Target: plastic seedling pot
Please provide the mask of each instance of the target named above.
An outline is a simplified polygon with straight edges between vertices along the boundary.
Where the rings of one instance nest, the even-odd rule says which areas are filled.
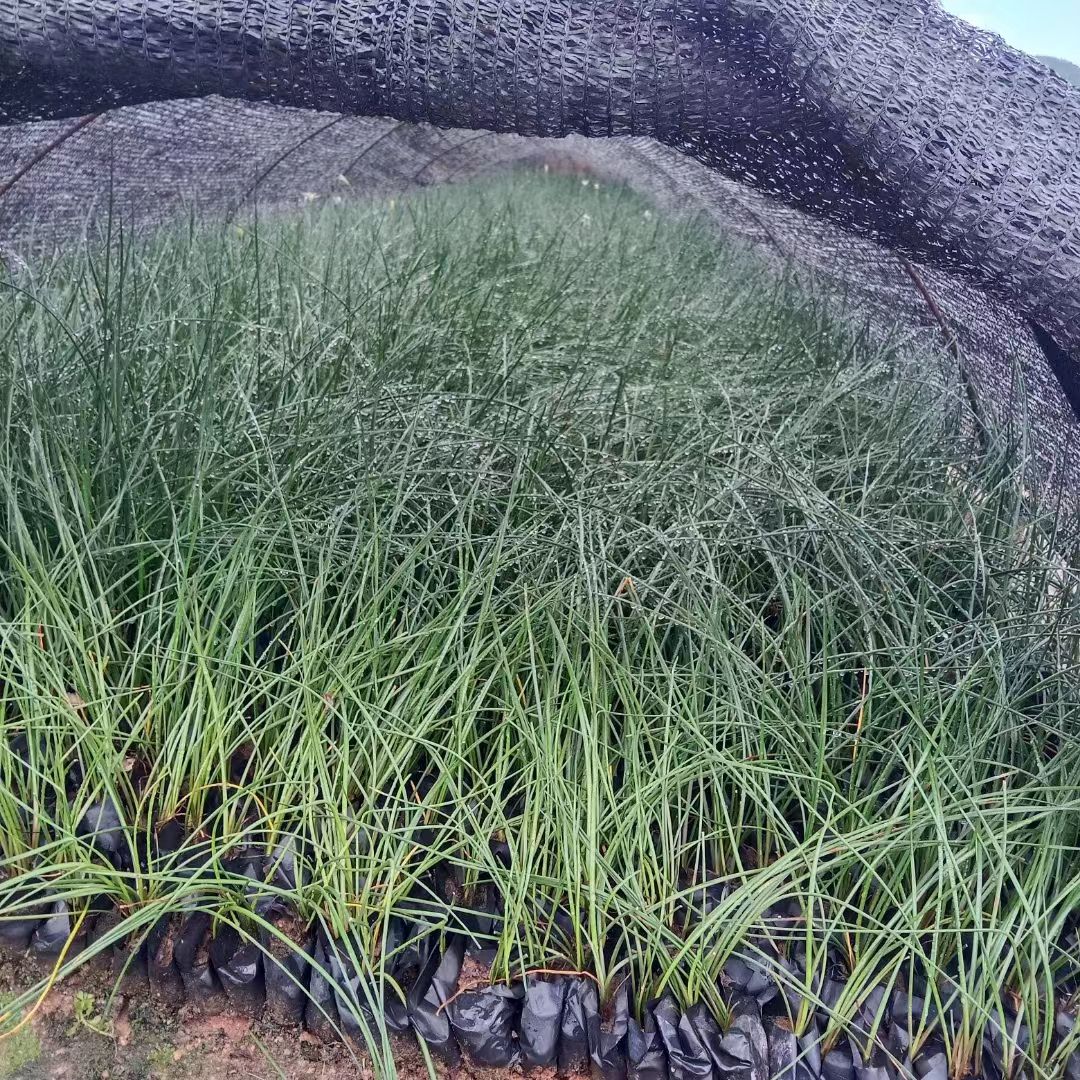
[[[730,1047],[727,1052],[722,1045],[724,1037],[719,1024],[703,1003],[696,1003],[685,1010],[679,1022],[679,1032],[685,1046],[689,1043],[688,1033],[692,1033],[692,1038],[703,1047],[714,1069],[720,1075],[724,1075],[720,1068],[730,1065]]]
[[[113,978],[117,981],[119,989],[127,993],[146,993],[148,978],[147,947],[146,938],[142,931],[133,931],[113,944],[110,954],[110,965]],[[114,910],[105,913],[98,921],[94,933],[103,936],[123,923],[124,917],[120,911]]]
[[[237,851],[222,862],[222,870],[245,880],[244,895],[253,907],[260,902],[260,897],[263,892],[264,857],[252,846]]]
[[[174,949],[174,959],[180,975],[187,1001],[207,1011],[217,1008],[224,1000],[223,991],[210,964],[210,948],[212,925],[211,916],[205,912],[196,912],[185,918],[179,929]]]
[[[17,916],[0,919],[0,947],[14,954],[24,954],[29,947],[35,932],[51,912],[48,900],[37,900],[30,891],[15,886],[5,903],[6,909],[19,912]]]
[[[281,890],[293,890],[306,884],[310,877],[305,858],[306,846],[301,838],[292,833],[285,833],[280,836],[269,855],[265,858],[263,878]]]
[[[798,1039],[799,1055],[796,1073],[797,1078],[811,1080],[815,1080],[822,1074],[821,1033],[816,1027],[811,1029]]]
[[[625,1080],[627,1069],[626,1048],[629,1014],[629,984],[625,979],[611,998],[600,1007],[596,993],[585,1001],[586,1025],[592,1074],[602,1080]]]
[[[359,967],[353,958],[360,946],[358,942],[345,940],[335,941],[329,940],[327,950],[337,1010],[343,1035],[361,1045],[376,1037],[379,1029],[377,1020],[371,1004],[374,996],[370,975]]]
[[[408,1002],[408,994],[418,981],[431,948],[431,937],[415,938],[415,928],[401,918],[393,917],[389,921],[383,946],[383,955],[387,958],[386,983],[384,987],[383,1008],[385,1026],[391,1033],[404,1034],[411,1029]]]
[[[165,823],[152,834],[150,868],[174,877],[190,880],[217,879],[213,868],[214,856],[209,840],[194,838],[188,834],[181,822],[174,818]]]
[[[817,995],[822,1004],[816,1010],[816,1017],[819,1024],[823,1029],[827,1028],[828,1024],[833,1012],[843,993],[844,987],[843,983],[831,978],[824,978],[817,988]]]
[[[775,1080],[796,1080],[797,1075],[802,1079],[802,1074],[797,1072],[797,1060],[799,1056],[798,1041],[789,1023],[784,1019],[773,1017],[766,1022],[765,1029],[768,1046],[768,1058],[769,1076]]]
[[[467,952],[480,953],[491,948],[493,940],[501,934],[503,926],[503,906],[501,897],[493,885],[478,889],[475,895],[471,895],[466,902],[468,910],[461,913],[462,928],[466,939]]]
[[[261,914],[279,931],[282,937],[261,926],[258,933],[263,951],[263,974],[265,993],[266,1013],[279,1024],[300,1024],[303,1020],[308,1000],[307,989],[311,967],[310,960],[314,947],[315,937],[310,927],[304,924],[294,913],[283,907],[270,907]]]
[[[697,926],[716,910],[731,892],[730,886],[724,884],[713,883],[694,887],[679,904],[680,916],[683,932],[687,933]]]
[[[131,869],[131,853],[127,842],[125,826],[120,813],[114,801],[109,796],[88,806],[77,826],[77,833],[88,841],[93,850],[118,869]]]
[[[587,1026],[587,1006],[596,1000],[596,988],[591,982],[579,975],[570,978],[566,993],[560,1029],[560,1041],[558,1053],[558,1066],[560,1071],[566,1073],[584,1071],[589,1061],[589,1044]]]
[[[893,1065],[888,1060],[884,1052],[879,1048],[865,1065],[856,1065],[855,1070],[856,1080],[897,1080],[899,1074]]]
[[[886,1045],[892,1059],[903,1063],[906,1072],[911,1074],[910,1050],[912,1038],[907,1026],[890,1021],[887,1026]]]
[[[734,954],[726,960],[721,977],[724,984],[741,995],[748,995],[754,997],[759,1006],[763,1007],[775,998],[779,991],[776,981],[760,958],[749,955]]]
[[[841,1042],[823,1057],[821,1071],[822,1080],[855,1080],[855,1063],[851,1047],[845,1042]]]
[[[769,1076],[791,1080],[817,1080],[821,1075],[821,1037],[815,1029],[800,1039],[783,1018],[772,1017],[768,1024],[766,1034],[769,1044]]]
[[[30,939],[28,953],[31,958],[48,963],[54,963],[63,953],[66,960],[74,957],[84,950],[99,914],[95,909],[83,914],[81,923],[73,914],[67,900],[54,900],[47,908],[46,916],[35,928]]]
[[[0,944],[6,950],[12,953],[21,954],[25,953],[36,930],[43,920],[39,917],[17,917],[0,920]]]
[[[99,912],[87,934],[87,951],[92,950],[98,947],[105,937],[121,924],[123,917],[111,901],[105,901],[104,909]],[[107,972],[111,970],[113,962],[113,947],[104,946],[90,961],[91,966],[102,971]]]
[[[66,900],[57,900],[50,904],[44,919],[35,927],[29,945],[29,953],[31,957],[46,961],[53,961],[57,959],[72,933],[72,922],[70,908]]]
[[[505,1067],[517,1062],[519,1055],[518,1041],[515,1035],[523,990],[522,986],[490,985],[491,965],[496,954],[493,948],[466,955],[459,976],[458,988],[447,1007],[452,1029],[460,1047],[475,1064],[490,1067]]]
[[[1077,1018],[1069,1012],[1059,1010],[1055,1017],[1055,1035],[1062,1040],[1068,1038],[1076,1026]],[[1064,1072],[1066,1080],[1080,1080],[1080,1051],[1074,1051],[1066,1061]]]
[[[152,994],[166,1005],[178,1006],[183,1002],[185,994],[183,981],[175,959],[175,952],[179,931],[179,919],[171,916],[164,916],[154,924],[147,936],[146,943],[147,973]]]
[[[854,1022],[851,1028],[851,1034],[858,1039],[865,1045],[870,1040],[871,1034],[874,1030],[879,1014],[885,1019],[889,1014],[887,1009],[882,1009],[888,991],[884,985],[878,985],[871,990],[860,1006]]]
[[[948,1080],[949,1076],[948,1061],[943,1043],[927,1044],[922,1053],[916,1056],[913,1062],[916,1076],[921,1080]]]
[[[187,838],[187,833],[181,821],[176,817],[163,824],[154,831],[152,847],[155,861],[163,860],[178,853],[183,847]]]
[[[464,953],[464,942],[459,937],[449,941],[443,954],[434,949],[408,997],[410,1021],[417,1033],[424,1039],[430,1050],[448,1064],[457,1065],[460,1060],[460,1052],[452,1031],[446,1006],[456,990]]]
[[[262,957],[258,943],[243,937],[233,926],[221,925],[212,940],[210,947],[210,958],[213,969],[232,1007],[244,1015],[255,1016],[261,1011],[265,998],[264,986],[262,976]]]
[[[669,1080],[667,1054],[657,1026],[653,1010],[654,1003],[650,1003],[645,1010],[643,1024],[639,1025],[634,1017],[628,1018],[627,1045],[627,1070],[628,1080]]]
[[[562,1015],[569,982],[567,977],[552,976],[529,977],[525,983],[519,1025],[519,1046],[522,1064],[525,1068],[554,1066],[558,1058]]]
[[[307,1030],[324,1042],[331,1042],[339,1037],[339,1021],[333,988],[323,972],[329,974],[330,964],[326,949],[326,940],[324,932],[321,927],[316,935],[312,964],[310,969],[308,999],[305,1007],[304,1022]]]
[[[653,1011],[657,1028],[667,1053],[668,1069],[671,1080],[711,1080],[713,1073],[712,1060],[690,1021],[685,1021],[674,998],[666,993],[656,1004]]]
[[[756,999],[748,995],[734,1002],[732,1011],[733,1018],[718,1047],[719,1053],[713,1058],[717,1075],[725,1080],[768,1080],[769,1050],[766,1036]]]

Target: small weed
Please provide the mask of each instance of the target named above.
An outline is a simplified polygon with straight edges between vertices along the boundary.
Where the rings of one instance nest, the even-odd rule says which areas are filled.
[[[165,1044],[149,1052],[146,1058],[149,1080],[165,1080],[174,1070],[174,1049],[171,1045]]]
[[[76,991],[73,1002],[73,1021],[67,1031],[67,1036],[72,1037],[82,1029],[105,1037],[112,1037],[113,1031],[111,1021],[96,1012],[96,1001],[93,995],[85,991]]]

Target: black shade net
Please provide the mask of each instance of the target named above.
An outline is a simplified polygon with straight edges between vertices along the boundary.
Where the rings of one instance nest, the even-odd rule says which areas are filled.
[[[257,198],[261,206],[392,191],[472,177],[519,164],[559,165],[628,184],[663,205],[698,209],[778,263],[811,269],[880,325],[903,324],[961,362],[987,412],[1007,421],[1022,408],[1041,463],[1070,490],[1080,490],[1074,455],[1080,386],[1080,90],[1042,64],[944,13],[937,0],[280,0],[10,0],[0,5],[0,219],[0,252],[12,263],[33,251],[71,243],[107,211],[148,227],[190,207],[216,217],[236,213]]]

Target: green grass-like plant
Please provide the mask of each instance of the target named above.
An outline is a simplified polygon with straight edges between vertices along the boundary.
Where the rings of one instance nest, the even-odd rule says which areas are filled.
[[[1080,902],[1077,576],[1059,541],[1060,514],[1027,490],[1024,442],[996,433],[987,448],[965,435],[961,394],[910,344],[880,340],[692,222],[667,221],[624,192],[558,179],[521,178],[386,203],[316,208],[295,216],[132,239],[116,229],[96,251],[44,261],[0,290],[0,727],[0,913],[6,920],[64,898],[73,918],[114,905],[122,919],[56,974],[175,912],[197,908],[257,936],[244,857],[296,849],[301,872],[257,887],[346,940],[380,972],[387,923],[405,913],[437,932],[496,892],[506,905],[492,977],[516,981],[541,968],[589,972],[608,994],[629,976],[637,1004],[665,990],[727,1017],[724,965],[734,952],[755,956],[782,980],[797,1034],[827,1015],[826,1045],[855,1030],[865,1043],[885,1021],[864,1008],[875,986],[922,990],[927,1009],[910,1020],[914,1048],[944,1039],[955,1076],[994,1063],[1057,1076],[1078,1042],[1053,1033],[1076,988],[1075,912]],[[105,802],[122,818],[112,863],[86,833],[86,811]],[[154,838],[166,823],[179,824],[187,846],[169,855]]]

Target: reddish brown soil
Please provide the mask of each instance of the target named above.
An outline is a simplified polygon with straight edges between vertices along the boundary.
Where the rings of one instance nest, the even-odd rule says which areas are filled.
[[[339,1043],[325,1044],[307,1032],[243,1018],[224,1012],[204,1016],[191,1006],[173,1010],[152,1001],[148,992],[120,992],[109,1002],[115,986],[109,973],[85,970],[48,994],[19,1040],[0,1041],[0,1080],[253,1080],[368,1080],[375,1074],[362,1052]],[[428,1070],[416,1044],[405,1038],[394,1042],[395,1065],[402,1080],[428,1080]],[[39,981],[44,972],[23,962],[0,961],[0,993],[11,995]],[[520,1070],[485,1070],[464,1064],[454,1070],[438,1066],[439,1080],[509,1080],[522,1075]],[[106,1033],[100,1033],[76,1021],[76,993],[93,995],[94,1006],[90,1021]],[[556,1080],[554,1070],[532,1070],[528,1080]]]
[[[463,961],[459,976],[459,986],[471,988],[489,985],[491,980],[491,965],[478,960],[472,955],[466,955]]]
[[[280,914],[272,917],[271,921],[277,929],[296,945],[300,945],[304,941],[307,928],[301,919],[288,915]],[[267,947],[271,955],[280,960],[285,960],[295,951],[274,935],[268,935]]]

